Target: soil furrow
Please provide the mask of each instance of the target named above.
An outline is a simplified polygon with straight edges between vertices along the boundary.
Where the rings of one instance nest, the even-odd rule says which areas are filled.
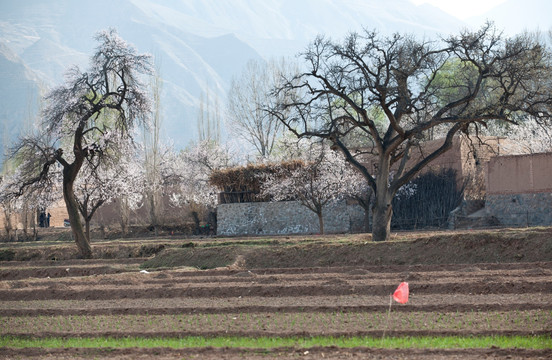
[[[205,314],[201,313],[158,315],[146,313],[141,314],[95,315],[67,315],[23,317],[0,317],[0,334],[7,335],[26,333],[62,333],[69,332],[75,335],[91,332],[99,334],[108,334],[112,332],[141,332],[155,334],[171,332],[200,333],[222,332],[230,334],[246,332],[256,332],[285,334],[292,333],[317,334],[352,333],[387,329],[392,332],[397,331],[419,331],[456,332],[460,331],[485,332],[521,331],[525,333],[552,331],[552,311],[540,310],[484,311],[459,312],[454,310],[446,312],[393,312],[387,315],[385,311],[377,312],[308,312],[292,313],[266,312],[262,313],[242,312],[215,314]]]
[[[215,314],[248,313],[329,313],[341,312],[345,313],[374,312],[385,313],[388,309],[389,305],[369,306],[337,306],[247,306],[225,307],[184,307],[162,308],[136,308],[72,309],[0,309],[0,317],[30,316],[53,316],[102,315],[141,315],[145,314],[154,315],[195,314]],[[393,308],[393,312],[448,312],[452,311],[463,312],[477,311],[481,312],[498,311],[552,310],[552,303],[541,304],[529,303],[521,303],[519,304],[454,304],[397,306]]]
[[[250,269],[251,273],[259,275],[301,275],[305,276],[320,274],[342,274],[371,276],[370,274],[378,277],[393,276],[403,273],[407,274],[414,273],[440,273],[451,272],[451,276],[457,276],[459,271],[469,277],[479,272],[498,271],[502,273],[509,271],[518,271],[540,272],[548,275],[552,269],[552,262],[538,262],[536,263],[507,263],[491,264],[487,263],[477,264],[443,265],[392,265],[353,267],[274,268]],[[32,262],[33,268],[28,267],[29,262],[0,262],[0,280],[12,280],[32,278],[83,276],[118,273],[109,270],[118,269],[107,265],[133,265],[144,261],[141,257],[139,262],[135,259],[123,259],[119,262],[110,260],[93,260],[81,263],[77,260],[62,262]],[[244,274],[244,270],[215,269],[200,271],[174,271],[166,272],[173,277],[184,278],[207,277],[212,278]],[[153,271],[150,273],[154,276],[165,272]],[[70,266],[70,271],[65,270]],[[96,272],[90,271],[96,268]]]
[[[56,300],[3,301],[1,306],[6,309],[22,310],[29,309],[47,309],[51,310],[76,309],[120,309],[135,308],[146,309],[191,308],[250,307],[262,306],[281,307],[293,306],[298,307],[318,306],[323,307],[372,306],[388,305],[389,295],[385,296],[349,295],[351,296],[318,296],[258,297],[192,298],[181,298],[149,299],[122,299],[82,300]],[[537,293],[480,295],[452,294],[427,295],[412,294],[406,307],[419,306],[448,305],[452,308],[465,305],[474,307],[490,305],[497,306],[504,306],[528,303],[538,306],[548,306],[552,301],[550,296]]]
[[[504,276],[476,278],[468,277],[459,279],[450,277],[429,279],[423,279],[413,276],[402,276],[398,275],[391,279],[383,279],[340,277],[329,277],[304,279],[297,277],[290,279],[255,278],[243,279],[228,278],[224,281],[210,281],[206,279],[201,282],[184,282],[173,279],[149,281],[143,279],[143,275],[137,276],[130,276],[123,280],[110,281],[106,278],[92,279],[88,281],[74,281],[74,278],[61,280],[54,279],[19,282],[0,283],[0,287],[7,289],[33,289],[38,290],[43,289],[64,288],[76,291],[84,290],[117,288],[119,290],[131,290],[139,286],[143,286],[150,289],[167,288],[177,289],[208,288],[248,288],[253,285],[280,286],[294,286],[298,287],[319,286],[348,286],[352,288],[370,286],[389,286],[406,280],[420,288],[430,285],[435,286],[443,284],[455,284],[469,286],[474,283],[521,285],[552,282],[552,276],[534,276],[529,279],[525,277],[513,277]]]
[[[105,348],[74,348],[60,349],[26,348],[21,349],[11,348],[0,348],[0,358],[11,359],[21,358],[30,359],[115,359],[122,360],[135,359],[137,360],[159,358],[171,360],[176,359],[190,358],[235,360],[240,359],[263,360],[280,359],[284,360],[301,358],[307,360],[327,358],[337,360],[354,358],[360,358],[369,360],[398,359],[448,360],[515,359],[552,359],[552,349],[543,350],[523,349],[401,349],[355,348],[319,347],[303,348],[299,347],[266,349],[236,348],[210,348],[190,348],[182,349],[160,348],[125,348],[121,349]]]
[[[51,267],[76,265],[80,267],[88,266],[111,265],[109,264],[118,265],[135,265],[140,264],[148,260],[150,258],[145,258],[129,258],[107,259],[99,259],[85,260],[81,259],[61,260],[33,260],[32,262],[28,261],[0,261],[0,269],[9,268],[26,268],[31,266],[36,268],[41,267]]]
[[[182,331],[153,332],[135,331],[71,332],[13,332],[3,333],[1,336],[37,338],[68,338],[72,337],[91,338],[99,337],[122,338],[135,337],[154,338],[177,338],[189,336],[216,337],[312,337],[321,336],[344,337],[370,337],[381,338],[383,334],[383,329],[379,330],[363,331],[308,331],[310,332],[300,331],[274,332],[268,331]],[[460,330],[455,331],[451,330],[440,331],[420,330],[387,330],[384,336],[393,337],[415,337],[428,336],[433,337],[456,336],[532,336],[551,335],[549,330],[526,331],[524,330],[498,330],[494,331]]]
[[[362,295],[389,295],[393,290],[393,286],[379,285],[353,285],[338,283],[330,283],[326,285],[296,286],[260,285],[224,287],[191,287],[177,288],[173,287],[159,288],[99,288],[83,290],[63,289],[30,289],[0,290],[0,301],[61,299],[66,300],[87,300],[145,298],[151,299],[162,298],[191,297],[238,297],[257,296],[268,297],[295,296]],[[421,284],[411,283],[411,292],[417,294],[439,294],[443,293],[470,294],[498,294],[537,293],[552,294],[552,281],[531,282],[507,281],[508,282],[462,283]]]
[[[292,275],[266,276],[248,275],[248,273],[242,273],[232,276],[226,276],[203,278],[193,278],[185,279],[158,274],[158,277],[150,280],[146,279],[140,281],[142,284],[156,286],[170,284],[203,284],[208,283],[214,286],[219,286],[231,283],[249,283],[254,282],[259,283],[292,282],[297,283],[311,281],[318,281],[341,280],[352,282],[361,282],[370,284],[387,283],[391,281],[409,280],[439,282],[467,282],[484,280],[485,281],[522,281],[528,277],[527,273],[472,274],[464,276],[460,279],[455,275],[451,273],[443,274],[436,274],[429,276],[418,273],[388,274],[378,274],[376,279],[367,275],[349,275],[345,274],[335,275],[316,275],[302,276]],[[26,282],[30,286],[46,286],[51,283],[63,283],[72,286],[89,286],[91,283],[90,279],[77,280],[76,278],[62,280],[56,279]],[[125,286],[129,285],[129,280],[122,273],[121,279],[101,279],[101,285],[110,285]],[[552,271],[548,274],[537,275],[536,272],[532,274],[531,281],[546,280],[552,280]]]

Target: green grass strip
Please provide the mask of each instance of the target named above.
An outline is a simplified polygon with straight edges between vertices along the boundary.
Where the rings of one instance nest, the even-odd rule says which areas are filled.
[[[158,347],[175,348],[230,347],[265,349],[280,347],[291,347],[308,348],[316,346],[335,346],[345,348],[358,347],[391,348],[456,349],[475,348],[488,348],[492,347],[503,348],[552,349],[552,337],[548,336],[486,336],[480,337],[474,336],[464,337],[456,336],[434,337],[425,336],[419,337],[387,337],[383,341],[379,338],[367,337],[212,337],[190,336],[179,338],[143,338],[139,337],[115,338],[108,337],[82,338],[36,338],[0,336],[0,347],[24,348],[28,347],[49,348],[127,348],[131,347],[148,348]]]

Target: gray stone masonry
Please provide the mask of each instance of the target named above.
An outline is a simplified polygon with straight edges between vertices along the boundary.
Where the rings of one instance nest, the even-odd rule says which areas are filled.
[[[287,201],[283,202],[262,202],[219,204],[217,211],[217,234],[225,236],[306,234],[319,233],[319,227],[318,218],[316,214],[296,201]],[[325,233],[347,233],[354,229],[362,228],[364,213],[363,209],[357,205],[347,205],[345,201],[336,201],[324,207],[323,214]]]
[[[502,194],[488,194],[486,200],[486,207],[488,214],[496,217],[500,224],[507,226],[552,226],[552,193],[548,192],[536,192],[534,193]]]

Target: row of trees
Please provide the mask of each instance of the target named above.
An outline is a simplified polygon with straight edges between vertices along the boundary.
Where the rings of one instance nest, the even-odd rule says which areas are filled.
[[[537,35],[527,34],[506,38],[489,23],[476,31],[467,31],[437,40],[419,40],[411,36],[398,34],[386,38],[375,32],[352,33],[341,42],[322,37],[315,39],[302,55],[304,63],[290,66],[286,61],[249,64],[243,75],[232,83],[228,96],[228,113],[235,131],[256,150],[261,161],[288,159],[294,155],[289,145],[290,137],[318,145],[320,150],[309,150],[308,173],[317,175],[305,182],[298,173],[279,174],[278,179],[266,179],[264,191],[275,199],[310,199],[303,204],[319,214],[326,199],[312,200],[319,191],[330,195],[329,199],[352,193],[372,214],[373,239],[379,241],[388,239],[393,211],[392,200],[421,170],[451,147],[453,137],[459,134],[481,134],[491,125],[505,133],[528,121],[545,128],[550,119],[552,67],[549,49]],[[234,164],[230,151],[211,139],[210,133],[217,132],[217,126],[198,126],[206,140],[180,154],[162,147],[159,136],[160,123],[159,80],[148,55],[140,54],[118,36],[113,29],[97,34],[98,45],[88,72],[71,69],[65,84],[47,94],[40,133],[23,138],[11,159],[18,164],[13,180],[3,179],[2,202],[47,192],[60,184],[76,242],[83,257],[92,256],[86,224],[99,206],[110,200],[102,198],[110,187],[129,206],[144,201],[149,204],[151,223],[156,227],[159,223],[160,197],[170,195],[173,204],[215,206],[216,192],[208,181],[210,172]],[[440,135],[445,139],[439,148],[412,159],[413,150],[425,141]],[[138,126],[147,129],[140,152],[135,142]],[[76,189],[92,189],[97,183],[99,191],[89,197],[76,195]],[[147,77],[154,79],[150,92],[142,80]],[[367,166],[367,155],[377,160],[376,166]],[[145,194],[147,199],[132,200]]]

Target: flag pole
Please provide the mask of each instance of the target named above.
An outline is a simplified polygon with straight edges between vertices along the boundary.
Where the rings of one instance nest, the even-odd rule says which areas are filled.
[[[390,316],[391,311],[392,303],[393,298],[391,294],[390,297],[390,301],[389,306],[386,323],[384,328],[381,340],[381,344],[383,348],[383,343],[387,327],[388,327]]]

